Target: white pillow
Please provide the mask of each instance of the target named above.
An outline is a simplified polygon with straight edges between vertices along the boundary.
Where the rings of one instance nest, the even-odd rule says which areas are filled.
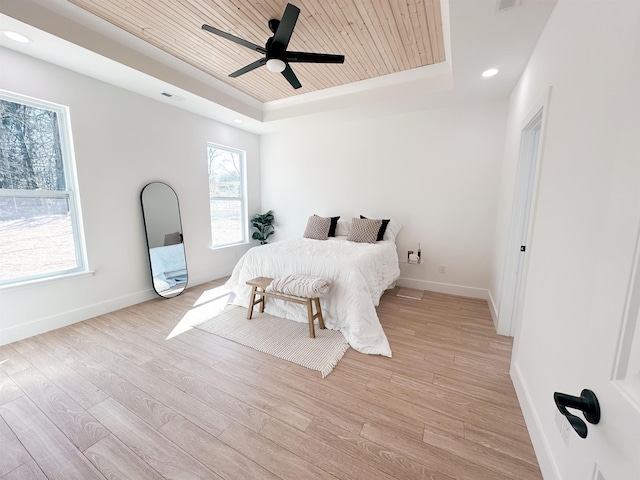
[[[338,220],[337,225],[335,236],[348,236],[351,230],[351,221],[345,220]]]
[[[384,234],[383,239],[384,241],[388,241],[395,242],[396,237],[402,228],[402,225],[397,223],[392,220],[391,219]]]

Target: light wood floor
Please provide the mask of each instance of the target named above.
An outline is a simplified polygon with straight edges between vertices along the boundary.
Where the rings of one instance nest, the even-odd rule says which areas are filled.
[[[214,282],[193,288],[171,300],[157,299],[0,348],[0,477],[4,479],[192,479],[396,479],[541,479],[540,473],[508,373],[512,340],[495,334],[486,302],[426,292],[421,300],[396,297],[393,290],[383,296],[378,312],[394,353],[393,359],[366,355],[350,350],[325,380],[316,373],[194,328],[165,341],[178,322],[198,314],[198,306],[210,300],[207,293],[222,282]]]

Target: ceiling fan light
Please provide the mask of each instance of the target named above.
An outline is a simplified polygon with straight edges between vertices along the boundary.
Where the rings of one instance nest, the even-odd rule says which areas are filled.
[[[270,58],[272,59],[267,60],[266,65],[268,69],[272,72],[279,73],[285,70],[286,66],[286,64],[283,60],[275,58]]]

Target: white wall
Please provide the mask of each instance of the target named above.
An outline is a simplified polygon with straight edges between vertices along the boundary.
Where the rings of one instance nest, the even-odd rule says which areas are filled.
[[[617,409],[610,403],[611,379],[638,229],[640,161],[639,129],[640,3],[635,1],[560,1],[557,6],[511,98],[510,103],[491,292],[494,299],[499,298],[506,237],[508,233],[521,129],[547,89],[552,86],[538,188],[528,252],[529,259],[520,327],[516,334],[512,366],[512,376],[545,478],[584,479],[593,477],[594,461],[604,462],[603,478],[636,478],[638,470],[622,473],[624,459],[637,461],[638,433],[629,417],[627,426],[614,419]],[[584,388],[592,388],[600,398],[604,419],[598,427],[589,426],[591,436],[583,441],[571,432],[568,446],[563,442],[555,419],[558,414],[552,399],[554,390],[576,395]],[[619,448],[615,458],[606,454],[616,443]]]
[[[68,106],[70,111],[89,264],[94,275],[47,281],[19,287],[0,288],[0,345],[151,298],[151,287],[139,195],[143,186],[152,181],[164,181],[172,186],[179,196],[191,286],[229,274],[237,259],[247,248],[241,247],[214,250],[210,249],[210,233],[206,152],[207,141],[246,150],[248,165],[249,213],[260,211],[259,137],[153,100],[5,49],[0,49],[0,88]]]
[[[309,215],[338,216],[345,220],[361,214],[373,218],[391,218],[404,226],[397,239],[399,258],[404,260],[408,249],[416,250],[420,241],[425,262],[421,265],[401,265],[402,275],[400,285],[485,298],[489,284],[500,171],[503,151],[507,101],[443,108],[371,118],[359,121],[345,121],[337,112],[329,122],[264,136],[262,140],[262,204],[264,210],[274,209],[277,239],[302,236]],[[439,264],[445,266],[445,274],[438,273]]]

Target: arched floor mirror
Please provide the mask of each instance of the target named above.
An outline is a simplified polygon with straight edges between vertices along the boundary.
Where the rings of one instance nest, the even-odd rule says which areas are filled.
[[[160,182],[153,182],[146,185],[141,191],[141,199],[153,287],[154,291],[161,297],[170,298],[178,295],[183,292],[187,285],[188,277],[178,198],[174,190],[167,184]]]

